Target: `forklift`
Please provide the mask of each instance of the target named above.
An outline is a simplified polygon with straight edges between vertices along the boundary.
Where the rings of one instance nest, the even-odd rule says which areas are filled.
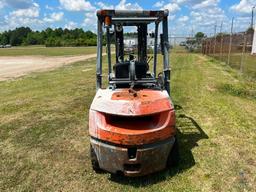
[[[90,151],[92,167],[96,172],[106,171],[112,174],[121,174],[125,176],[132,177],[143,176],[169,168],[178,164],[179,156],[179,148],[176,134],[174,106],[170,98],[170,81],[169,50],[170,46],[168,40],[168,10],[153,11],[137,10],[99,10],[97,13],[98,22],[97,23],[97,52],[96,85],[97,91],[90,108],[89,116]],[[136,51],[128,55],[124,55],[124,29],[131,26],[137,30],[137,47]],[[104,37],[106,41],[108,70],[108,87],[103,89],[103,66],[102,68],[103,42]],[[150,57],[147,52],[148,31],[149,25],[153,26],[154,34],[154,50]],[[157,75],[158,53],[159,46],[158,39],[160,36],[160,44],[163,61],[163,70]],[[111,43],[115,42],[115,58],[111,54]],[[150,65],[150,59],[154,60]],[[162,26],[161,35],[159,32]],[[115,61],[112,63],[113,57]]]

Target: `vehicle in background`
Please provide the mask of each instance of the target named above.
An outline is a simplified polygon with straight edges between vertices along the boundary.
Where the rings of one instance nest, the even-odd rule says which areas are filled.
[[[186,42],[180,42],[180,46],[186,46]]]
[[[9,44],[8,44],[3,47],[5,48],[9,48],[13,47]]]
[[[128,46],[124,46],[124,53],[129,55],[130,54],[135,54],[137,50],[137,46],[135,45],[130,45]]]
[[[0,48],[9,48],[13,47],[9,44],[5,45],[0,45]]]

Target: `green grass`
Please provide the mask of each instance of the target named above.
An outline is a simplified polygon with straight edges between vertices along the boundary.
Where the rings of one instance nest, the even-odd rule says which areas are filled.
[[[0,191],[137,191],[224,191],[255,191],[256,185],[256,163],[255,159],[256,153],[256,86],[255,81],[250,81],[245,79],[232,69],[210,58],[195,54],[176,53],[172,54],[172,98],[176,106],[181,156],[181,163],[177,168],[141,178],[130,178],[116,177],[109,174],[97,174],[92,171],[89,154],[88,117],[88,110],[95,93],[95,60],[81,62],[49,72],[41,73],[36,73],[14,81],[0,82]]]
[[[246,76],[256,79],[256,56],[253,56],[249,53],[244,54],[244,59],[242,69],[241,66],[241,61],[242,57],[241,53],[232,53],[230,57],[230,65],[231,67],[236,69],[240,71],[241,68],[243,74]],[[228,63],[228,53],[224,53],[221,58],[218,53],[216,56],[215,54],[216,59],[221,59],[221,61]]]
[[[95,53],[96,49],[96,47],[53,47],[33,46],[29,46],[27,47],[14,47],[7,49],[3,49],[5,48],[0,49],[0,56],[22,56],[27,55],[31,56],[36,55],[51,56],[55,56],[74,55],[78,55],[91,54]]]
[[[256,56],[253,56],[249,53],[248,53],[244,55],[244,62],[242,69],[241,69],[244,74],[253,77],[255,80],[256,78]],[[231,66],[240,70],[241,60],[241,54],[232,54],[231,57]]]

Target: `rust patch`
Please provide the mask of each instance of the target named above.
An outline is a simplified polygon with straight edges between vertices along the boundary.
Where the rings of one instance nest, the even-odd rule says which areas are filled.
[[[119,147],[108,144],[95,140],[91,138],[91,143],[94,150],[98,159],[99,164],[102,169],[107,171],[111,173],[115,173],[122,172],[125,176],[134,177],[146,175],[158,171],[163,170],[166,166],[167,159],[171,149],[175,140],[173,137],[165,141],[165,142],[139,148],[133,147],[133,155],[129,154],[129,150],[132,148],[123,147]]]

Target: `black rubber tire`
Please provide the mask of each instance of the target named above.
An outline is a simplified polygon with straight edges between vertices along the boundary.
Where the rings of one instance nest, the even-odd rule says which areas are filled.
[[[90,152],[91,162],[93,170],[97,173],[101,173],[102,171],[102,169],[100,168],[98,160],[95,152],[91,145],[90,146]]]
[[[171,150],[168,157],[167,162],[167,168],[169,168],[177,166],[179,163],[180,158],[179,147],[177,136],[175,136],[175,141]]]

